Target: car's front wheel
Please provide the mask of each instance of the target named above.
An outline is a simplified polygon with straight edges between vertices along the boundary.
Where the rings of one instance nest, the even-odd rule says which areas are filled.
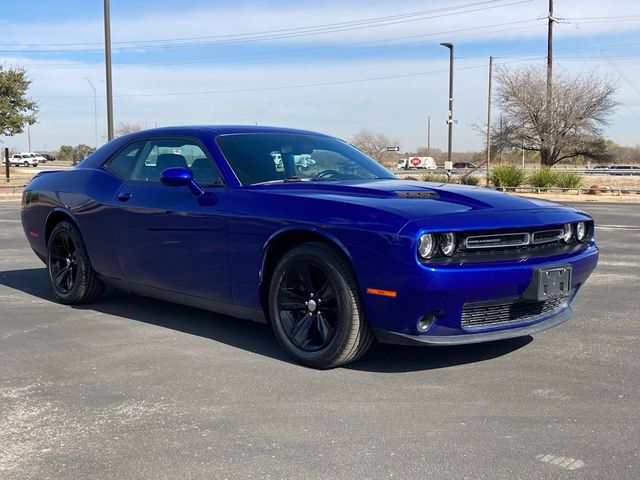
[[[349,266],[341,256],[329,247],[319,243],[308,243],[293,249],[282,258],[274,270],[269,291],[269,305],[271,322],[278,341],[290,355],[303,364],[317,368],[331,368],[351,362],[363,355],[369,347],[373,339],[373,334],[363,312],[356,281]]]
[[[62,304],[82,304],[91,303],[102,293],[104,286],[92,268],[83,240],[76,226],[69,222],[63,221],[56,225],[50,235],[48,242],[48,249],[47,262],[49,282],[55,296]]]

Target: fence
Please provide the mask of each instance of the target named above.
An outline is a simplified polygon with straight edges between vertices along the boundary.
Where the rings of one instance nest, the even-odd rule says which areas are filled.
[[[640,189],[631,189],[606,187],[594,188],[590,187],[572,188],[548,187],[548,188],[520,186],[518,187],[497,187],[494,189],[501,191],[518,191],[522,193],[530,192],[533,193],[555,193],[553,192],[567,193],[576,192],[577,195],[588,194],[592,195],[611,194],[619,196],[630,194],[640,195]]]

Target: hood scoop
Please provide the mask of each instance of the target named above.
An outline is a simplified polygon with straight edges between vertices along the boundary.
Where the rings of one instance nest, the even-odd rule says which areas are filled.
[[[398,197],[402,198],[421,199],[436,199],[440,197],[437,192],[429,190],[406,190],[404,191],[395,191],[394,194]]]

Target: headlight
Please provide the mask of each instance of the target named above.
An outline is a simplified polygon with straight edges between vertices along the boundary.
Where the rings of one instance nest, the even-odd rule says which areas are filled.
[[[439,242],[440,249],[445,256],[451,256],[454,254],[456,247],[456,239],[454,233],[449,232],[441,235]]]
[[[578,241],[580,242],[584,242],[587,238],[587,228],[585,223],[583,222],[578,222],[576,225],[576,236]]]
[[[418,253],[421,258],[426,260],[432,257],[436,249],[436,245],[435,240],[433,234],[428,233],[424,233],[419,237]]]
[[[571,240],[573,236],[573,228],[572,224],[565,224],[563,227],[563,241],[566,243],[570,243]]]

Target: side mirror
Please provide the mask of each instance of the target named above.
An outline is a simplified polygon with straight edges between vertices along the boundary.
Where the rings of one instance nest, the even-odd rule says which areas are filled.
[[[164,186],[175,187],[187,186],[193,195],[197,197],[201,196],[205,191],[194,181],[192,172],[189,168],[181,167],[171,167],[162,171],[160,181]]]

